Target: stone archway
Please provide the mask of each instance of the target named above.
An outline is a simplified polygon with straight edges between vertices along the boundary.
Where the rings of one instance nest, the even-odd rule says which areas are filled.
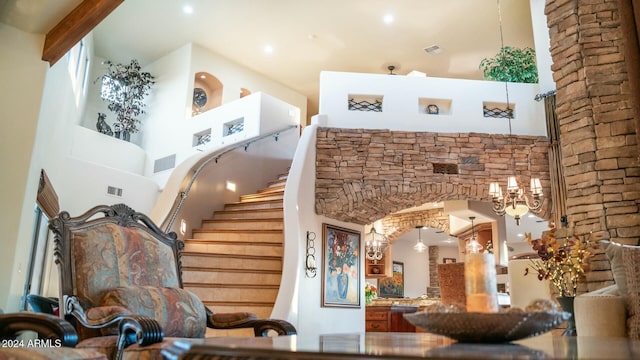
[[[498,181],[504,185],[507,176],[515,173],[525,179],[535,176],[540,178],[545,194],[550,194],[550,180],[547,148],[549,144],[546,137],[469,133],[442,133],[360,129],[318,128],[317,137],[315,206],[317,214],[342,221],[360,224],[368,224],[400,210],[436,201],[461,200],[491,201],[488,191],[489,183]],[[550,218],[551,206],[549,199],[545,197],[542,212],[538,215],[543,218]]]
[[[449,216],[445,214],[442,208],[437,208],[439,209],[419,210],[410,212],[393,214],[386,216],[381,220],[383,233],[385,234],[391,243],[393,243],[404,234],[412,230],[418,226],[429,226],[427,227],[438,229],[448,234],[450,233]]]

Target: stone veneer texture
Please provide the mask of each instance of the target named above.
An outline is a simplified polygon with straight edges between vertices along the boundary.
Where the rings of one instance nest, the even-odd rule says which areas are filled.
[[[316,213],[338,220],[359,224],[368,224],[397,211],[430,202],[449,200],[468,200],[491,201],[488,191],[490,182],[500,181],[506,187],[506,178],[515,172],[527,182],[533,174],[540,178],[546,195],[550,193],[549,183],[548,140],[544,137],[473,133],[442,133],[360,129],[328,128],[317,128],[316,178]],[[438,164],[457,166],[457,173],[445,174],[434,172]],[[547,217],[550,210],[550,203],[545,196],[541,217]]]
[[[567,209],[569,224],[577,235],[594,240],[607,239],[626,244],[637,244],[640,236],[640,217],[638,206],[640,202],[640,172],[635,120],[632,111],[630,89],[623,51],[622,33],[617,0],[547,0],[545,9],[550,36],[553,76],[557,86],[557,112],[560,129],[560,142],[564,172],[567,188]]]

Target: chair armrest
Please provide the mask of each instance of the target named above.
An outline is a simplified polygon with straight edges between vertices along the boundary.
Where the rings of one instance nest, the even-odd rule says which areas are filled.
[[[228,329],[249,328],[253,328],[255,337],[268,336],[270,331],[274,331],[279,335],[293,335],[297,333],[295,327],[287,321],[276,319],[258,319],[256,315],[248,312],[228,313],[212,313],[210,309],[207,308],[207,327],[214,329]]]
[[[297,334],[295,327],[290,323],[284,320],[276,319],[260,319],[252,321],[252,326],[254,329],[254,335],[257,337],[265,337],[269,336],[269,331],[275,331],[278,336],[285,335],[293,335]]]
[[[78,342],[78,336],[73,326],[65,320],[50,314],[22,312],[14,313],[0,314],[0,338],[5,339],[14,339],[24,331],[33,331],[37,333],[39,339],[60,340],[60,346],[74,347]]]
[[[47,297],[35,294],[28,294],[26,298],[27,301],[34,311],[40,313],[44,313],[56,315],[56,311],[59,306],[59,302],[57,298],[51,297]]]

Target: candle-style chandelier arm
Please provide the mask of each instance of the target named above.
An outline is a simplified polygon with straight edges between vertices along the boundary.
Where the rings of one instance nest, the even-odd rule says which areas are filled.
[[[505,211],[507,204],[507,198],[505,198],[493,197],[492,206],[493,211],[499,216],[505,215],[506,211]]]
[[[535,213],[539,213],[542,208],[543,203],[542,198],[542,194],[533,194],[530,200],[529,197],[524,197],[524,200],[529,210]]]

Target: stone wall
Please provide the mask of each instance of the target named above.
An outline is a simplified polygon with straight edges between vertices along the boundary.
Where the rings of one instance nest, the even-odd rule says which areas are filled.
[[[368,224],[397,211],[431,202],[449,200],[468,200],[491,201],[488,191],[490,182],[498,181],[506,187],[506,178],[515,172],[522,177],[526,189],[531,175],[540,177],[545,194],[550,194],[549,166],[546,137],[486,134],[476,133],[441,133],[332,128],[318,128],[317,135],[316,175],[316,214],[343,221],[360,224]],[[549,201],[544,197],[543,211],[539,216],[548,218],[550,211]]]
[[[632,109],[630,88],[625,64],[618,0],[547,0],[545,10],[550,34],[553,76],[557,86],[557,112],[560,129],[560,142],[563,167],[567,186],[567,211],[569,226],[577,235],[594,240],[607,239],[626,244],[637,244],[640,236],[640,217],[638,206],[640,202],[640,172],[635,122]]]

